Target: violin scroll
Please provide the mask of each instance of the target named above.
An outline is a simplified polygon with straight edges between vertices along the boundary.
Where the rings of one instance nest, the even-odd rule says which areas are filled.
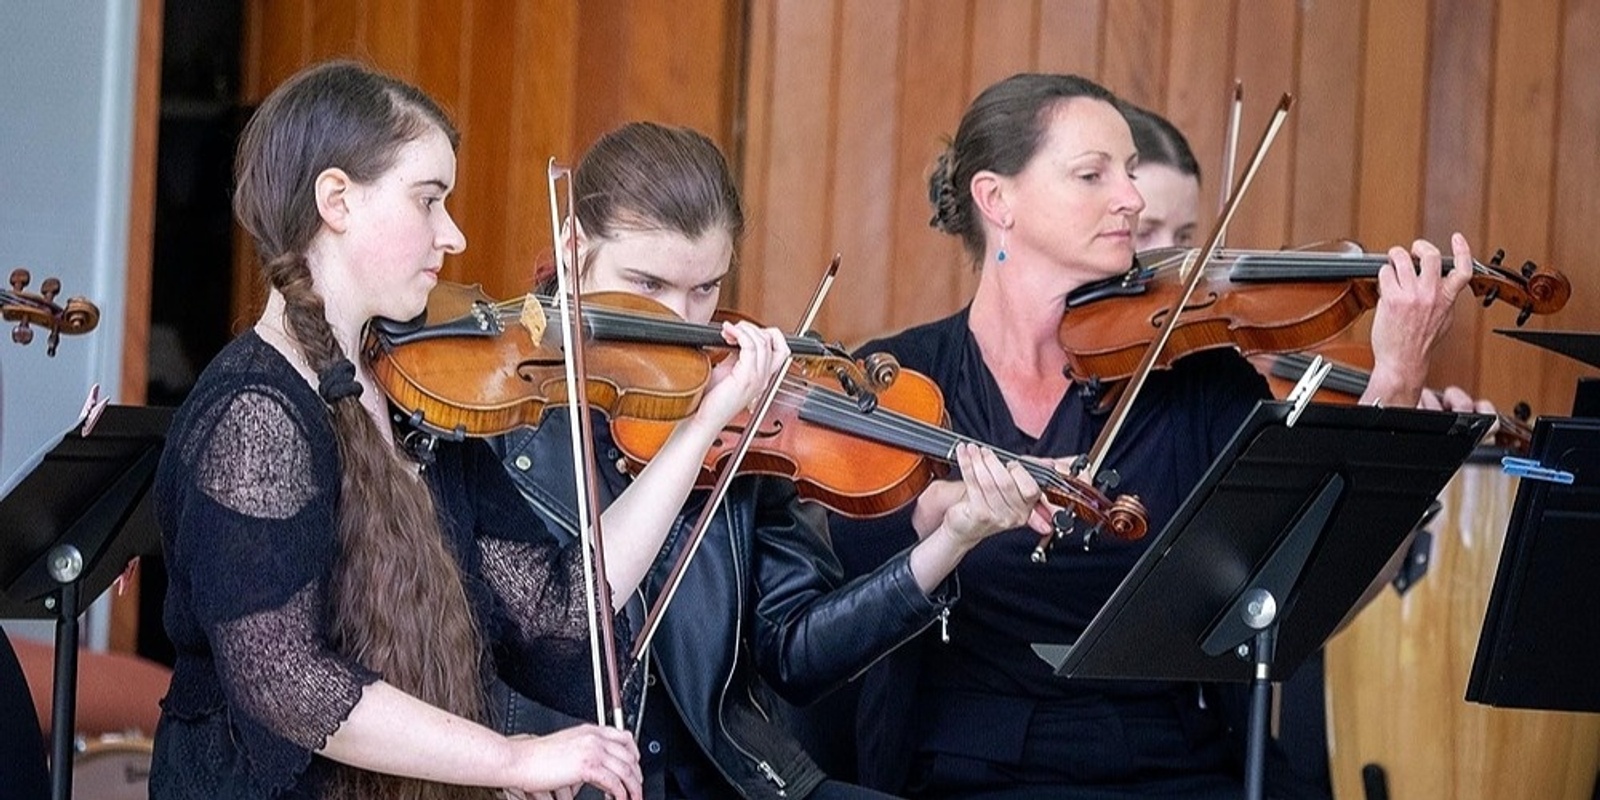
[[[1486,263],[1475,269],[1469,286],[1474,295],[1480,298],[1485,308],[1498,301],[1506,302],[1521,309],[1515,324],[1522,326],[1532,314],[1551,314],[1563,308],[1571,295],[1570,281],[1561,273],[1542,267],[1531,261],[1526,261],[1518,271],[1514,272],[1503,267],[1504,250],[1496,250],[1494,256]]]
[[[53,277],[44,280],[38,293],[25,291],[33,276],[26,268],[16,268],[9,275],[10,290],[0,290],[0,319],[17,324],[12,331],[12,342],[25,345],[32,342],[34,335],[33,326],[37,325],[48,330],[47,355],[54,356],[62,334],[73,335],[85,334],[97,328],[100,312],[93,303],[82,297],[70,297],[64,306],[55,303],[61,288],[60,281]]]

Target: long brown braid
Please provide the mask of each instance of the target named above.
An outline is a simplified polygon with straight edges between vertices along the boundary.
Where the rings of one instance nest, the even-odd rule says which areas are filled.
[[[455,714],[480,721],[484,718],[482,641],[464,589],[458,563],[445,543],[430,493],[386,439],[354,393],[328,401],[342,466],[338,520],[340,551],[330,587],[333,645],[405,692]],[[394,165],[401,147],[436,128],[446,134],[454,149],[460,137],[440,108],[415,88],[351,62],[330,62],[302,71],[269,95],[244,131],[238,155],[234,209],[239,221],[254,237],[267,279],[286,301],[285,325],[309,367],[321,376],[349,361],[328,321],[305,255],[320,224],[314,193],[315,178],[323,171],[337,166],[358,183],[372,183]],[[327,795],[338,798],[453,798],[492,794],[341,767]]]

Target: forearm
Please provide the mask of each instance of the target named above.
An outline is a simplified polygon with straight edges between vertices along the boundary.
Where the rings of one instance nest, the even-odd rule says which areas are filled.
[[[720,432],[696,417],[690,417],[677,426],[654,458],[604,512],[601,520],[606,536],[606,571],[615,606],[620,609],[649,569],[668,532],[678,517],[699,475],[704,455]]]
[[[1403,359],[1393,358],[1380,361],[1374,369],[1359,402],[1363,405],[1378,405],[1391,408],[1413,408],[1418,405],[1427,371],[1427,360],[1425,356],[1411,360],[1409,364]]]
[[[329,759],[371,771],[458,785],[497,787],[512,785],[508,740],[482,725],[444,711],[403,692],[388,683],[380,682],[368,685],[345,721],[330,735],[319,753]]]
[[[973,547],[973,543],[962,541],[952,533],[946,524],[942,523],[914,546],[909,555],[909,566],[918,586],[925,595],[929,595],[954,572],[958,564]]]

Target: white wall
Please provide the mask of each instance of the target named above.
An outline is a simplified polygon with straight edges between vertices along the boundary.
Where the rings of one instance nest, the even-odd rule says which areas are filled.
[[[138,0],[0,0],[0,219],[0,280],[6,280],[14,267],[28,267],[34,274],[33,290],[46,276],[61,279],[64,295],[83,295],[99,305],[101,326],[88,336],[63,338],[57,356],[47,359],[42,334],[26,347],[11,344],[9,324],[0,329],[0,490],[12,483],[33,454],[73,424],[89,387],[97,382],[115,403],[121,370],[138,10]],[[104,629],[91,620],[89,640],[104,642]]]

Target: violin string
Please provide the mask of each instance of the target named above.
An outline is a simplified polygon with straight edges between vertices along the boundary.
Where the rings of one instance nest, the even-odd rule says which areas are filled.
[[[591,306],[585,309],[584,316],[596,331],[599,338],[612,338],[623,332],[648,341],[672,344],[689,344],[699,346],[730,346],[722,339],[719,327],[610,309],[600,306]],[[824,343],[806,337],[786,336],[786,340],[792,352],[800,356],[828,357],[834,355]],[[521,298],[494,303],[496,316],[503,321],[514,320],[519,316],[524,302]],[[534,295],[547,311],[553,311],[553,300],[545,296]]]
[[[883,443],[900,446],[952,463],[955,445],[963,442],[989,448],[1003,461],[1018,463],[1040,484],[1074,496],[1078,494],[1076,487],[1048,465],[1028,460],[975,439],[892,410],[880,407],[870,412],[861,412],[854,401],[841,393],[819,386],[786,379],[784,393],[801,395],[799,407],[803,418],[850,433],[869,435],[882,431]],[[790,389],[796,382],[805,387],[797,390]]]

